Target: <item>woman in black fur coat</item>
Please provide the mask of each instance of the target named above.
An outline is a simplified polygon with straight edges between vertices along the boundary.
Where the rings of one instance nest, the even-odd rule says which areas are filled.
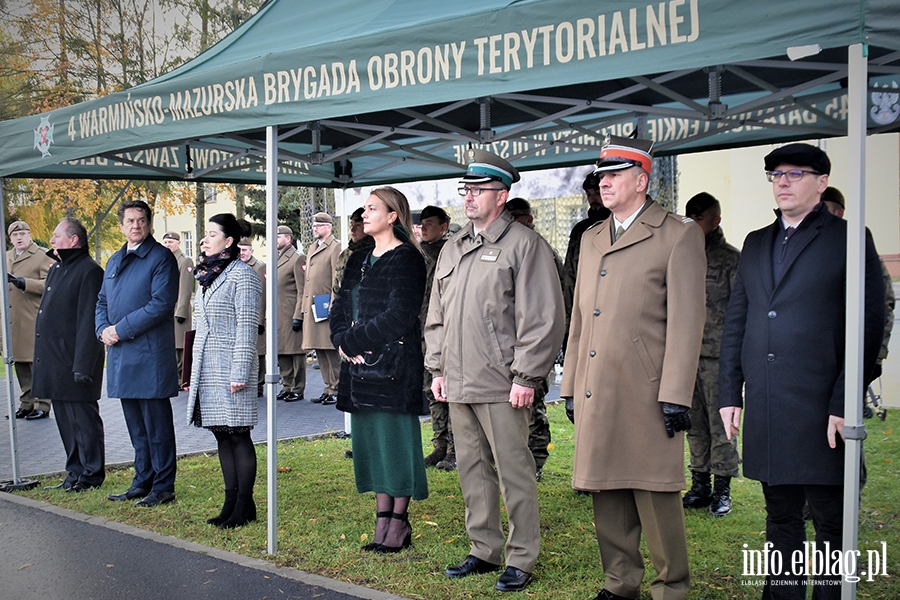
[[[385,187],[373,191],[364,205],[363,230],[375,240],[375,247],[368,251],[356,251],[350,256],[339,292],[332,304],[329,316],[332,342],[339,351],[342,361],[337,408],[352,413],[352,441],[355,477],[358,493],[374,491],[376,495],[376,527],[374,541],[362,549],[382,553],[398,552],[411,544],[411,527],[408,521],[408,506],[411,498],[421,500],[429,495],[422,453],[421,428],[418,417],[423,411],[423,360],[419,315],[425,288],[426,268],[424,258],[411,234],[412,228],[410,210],[405,196],[395,188]]]

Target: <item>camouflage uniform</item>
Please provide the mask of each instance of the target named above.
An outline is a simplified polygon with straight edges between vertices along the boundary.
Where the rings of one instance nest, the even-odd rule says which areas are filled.
[[[587,218],[577,223],[571,231],[563,267],[563,295],[565,311],[565,328],[564,347],[568,337],[569,327],[573,302],[576,276],[580,252],[581,239],[587,228],[609,217],[611,212],[604,207],[597,210],[589,209]]]
[[[718,389],[719,355],[726,310],[734,283],[740,255],[738,250],[726,242],[721,227],[706,236],[707,271],[706,282],[706,298],[707,314],[691,412],[692,427],[687,434],[690,451],[690,471],[700,473],[711,473],[718,476],[738,477],[739,458],[736,446],[736,438],[728,440],[719,412]]]
[[[424,372],[423,390],[428,400],[432,421],[433,436],[432,441],[435,448],[445,448],[448,455],[455,454],[452,430],[449,411],[449,404],[445,402],[438,402],[431,391],[432,375],[426,368]],[[428,312],[435,267],[438,256],[447,239],[443,238],[434,242],[428,243],[421,243],[422,250],[426,257],[427,272],[426,277],[426,286],[424,300],[420,317],[423,328]],[[425,350],[425,343],[423,334],[423,353]]]
[[[549,455],[548,447],[551,441],[550,427],[545,402],[545,398],[549,390],[546,378],[541,386],[534,389],[534,397],[531,420],[529,427],[528,447],[534,458],[537,471],[543,468]]]
[[[337,295],[339,291],[341,283],[343,279],[343,275],[350,256],[354,251],[362,249],[367,251],[375,246],[374,239],[370,236],[366,235],[357,242],[350,242],[347,248],[342,251],[339,255],[335,270],[333,286],[333,294]]]

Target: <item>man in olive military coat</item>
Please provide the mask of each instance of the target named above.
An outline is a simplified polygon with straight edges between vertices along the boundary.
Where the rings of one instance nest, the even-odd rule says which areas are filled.
[[[35,323],[49,269],[53,261],[46,255],[46,250],[33,242],[30,227],[25,221],[15,221],[8,226],[8,235],[13,247],[7,254],[7,270],[8,274],[12,355],[21,392],[16,417],[31,420],[47,418],[50,412],[50,399],[32,397],[32,367],[34,351]]]

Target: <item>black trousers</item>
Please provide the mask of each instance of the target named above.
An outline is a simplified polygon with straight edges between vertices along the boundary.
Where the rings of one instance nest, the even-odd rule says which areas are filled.
[[[766,539],[773,544],[772,551],[777,551],[782,561],[782,575],[771,575],[767,577],[762,596],[763,600],[806,600],[807,576],[790,572],[793,566],[792,554],[796,551],[803,553],[806,539],[806,528],[803,517],[804,503],[808,502],[816,535],[815,547],[829,563],[834,562],[824,554],[826,541],[830,552],[842,550],[843,498],[843,486],[807,485],[782,485],[772,486],[762,483],[766,504]],[[828,577],[810,572],[809,580],[814,584],[812,600],[839,600],[841,591],[841,577],[833,575]]]
[[[98,402],[70,402],[58,401],[54,403],[56,416],[56,421],[66,455],[66,466],[67,474],[65,482],[71,484],[78,482],[91,486],[100,486],[105,478],[105,443],[103,422],[100,415]]]

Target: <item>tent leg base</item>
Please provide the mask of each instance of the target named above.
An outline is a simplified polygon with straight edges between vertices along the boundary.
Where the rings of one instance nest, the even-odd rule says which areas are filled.
[[[34,488],[38,486],[39,482],[35,480],[24,479],[17,482],[11,481],[13,480],[0,481],[0,492],[26,491]]]

